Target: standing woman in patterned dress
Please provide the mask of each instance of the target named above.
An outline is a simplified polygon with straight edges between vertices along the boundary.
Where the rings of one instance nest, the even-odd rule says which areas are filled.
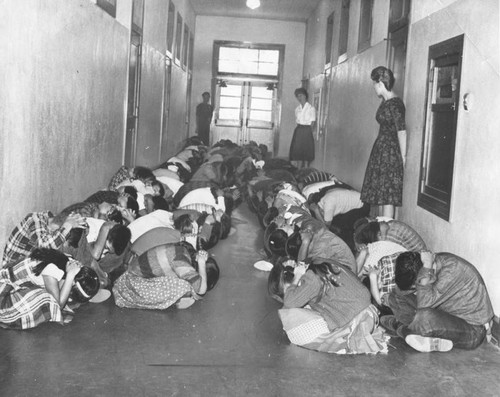
[[[378,97],[382,98],[382,102],[377,110],[376,119],[380,126],[379,132],[371,152],[366,171],[361,194],[361,201],[374,205],[379,206],[379,215],[394,218],[395,206],[402,206],[403,179],[404,167],[406,160],[406,141],[405,108],[403,102],[392,90],[395,80],[391,70],[382,66],[372,69],[371,76],[375,91]]]
[[[311,162],[314,160],[315,153],[313,133],[313,128],[316,121],[316,113],[315,109],[308,101],[308,94],[306,89],[302,88],[297,88],[294,93],[299,103],[299,104],[295,110],[295,116],[297,124],[292,140],[290,148],[289,159],[299,168],[309,167]]]

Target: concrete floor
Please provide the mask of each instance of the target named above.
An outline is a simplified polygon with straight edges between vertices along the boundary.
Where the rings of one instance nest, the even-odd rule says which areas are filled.
[[[116,308],[112,300],[99,305],[89,304],[81,308],[69,326],[47,324],[33,330],[20,332],[0,330],[0,396],[334,396],[500,396],[500,352],[490,345],[484,345],[473,352],[454,350],[448,353],[418,354],[399,340],[392,340],[389,355],[367,356],[338,356],[310,351],[290,345],[282,330],[277,314],[278,304],[268,298],[266,290],[267,274],[254,269],[252,265],[258,258],[262,233],[255,218],[244,205],[234,215],[245,222],[238,224],[236,232],[213,250],[221,266],[222,276],[218,286],[203,300],[187,310],[148,311]]]

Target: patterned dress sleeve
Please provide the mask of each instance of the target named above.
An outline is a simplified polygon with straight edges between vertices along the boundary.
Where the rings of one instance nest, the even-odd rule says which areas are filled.
[[[392,101],[389,103],[389,107],[394,123],[396,127],[396,131],[401,131],[406,130],[405,117],[405,107],[402,101],[400,100],[396,100],[398,101]]]

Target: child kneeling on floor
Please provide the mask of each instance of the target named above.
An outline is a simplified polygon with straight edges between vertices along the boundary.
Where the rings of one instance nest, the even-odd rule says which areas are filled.
[[[219,268],[217,263],[213,258],[209,258],[208,253],[202,250],[196,252],[190,244],[183,242],[172,244],[167,244],[155,247],[132,259],[128,269],[115,283],[113,292],[117,306],[129,308],[152,309],[166,309],[175,304],[180,308],[187,308],[202,296],[215,287],[219,278]]]
[[[288,257],[277,262],[270,274],[268,281],[268,289],[271,296],[284,304],[279,313],[284,329],[292,343],[310,349],[325,352],[341,354],[353,354],[387,352],[387,342],[383,332],[378,326],[378,314],[376,308],[370,304],[370,294],[353,272],[346,267],[332,261],[314,263],[309,265],[299,264]]]

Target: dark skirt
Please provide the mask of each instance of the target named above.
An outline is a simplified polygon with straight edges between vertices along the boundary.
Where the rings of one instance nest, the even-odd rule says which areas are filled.
[[[315,153],[314,140],[311,126],[305,125],[297,125],[291,143],[289,157],[290,161],[313,161]]]

